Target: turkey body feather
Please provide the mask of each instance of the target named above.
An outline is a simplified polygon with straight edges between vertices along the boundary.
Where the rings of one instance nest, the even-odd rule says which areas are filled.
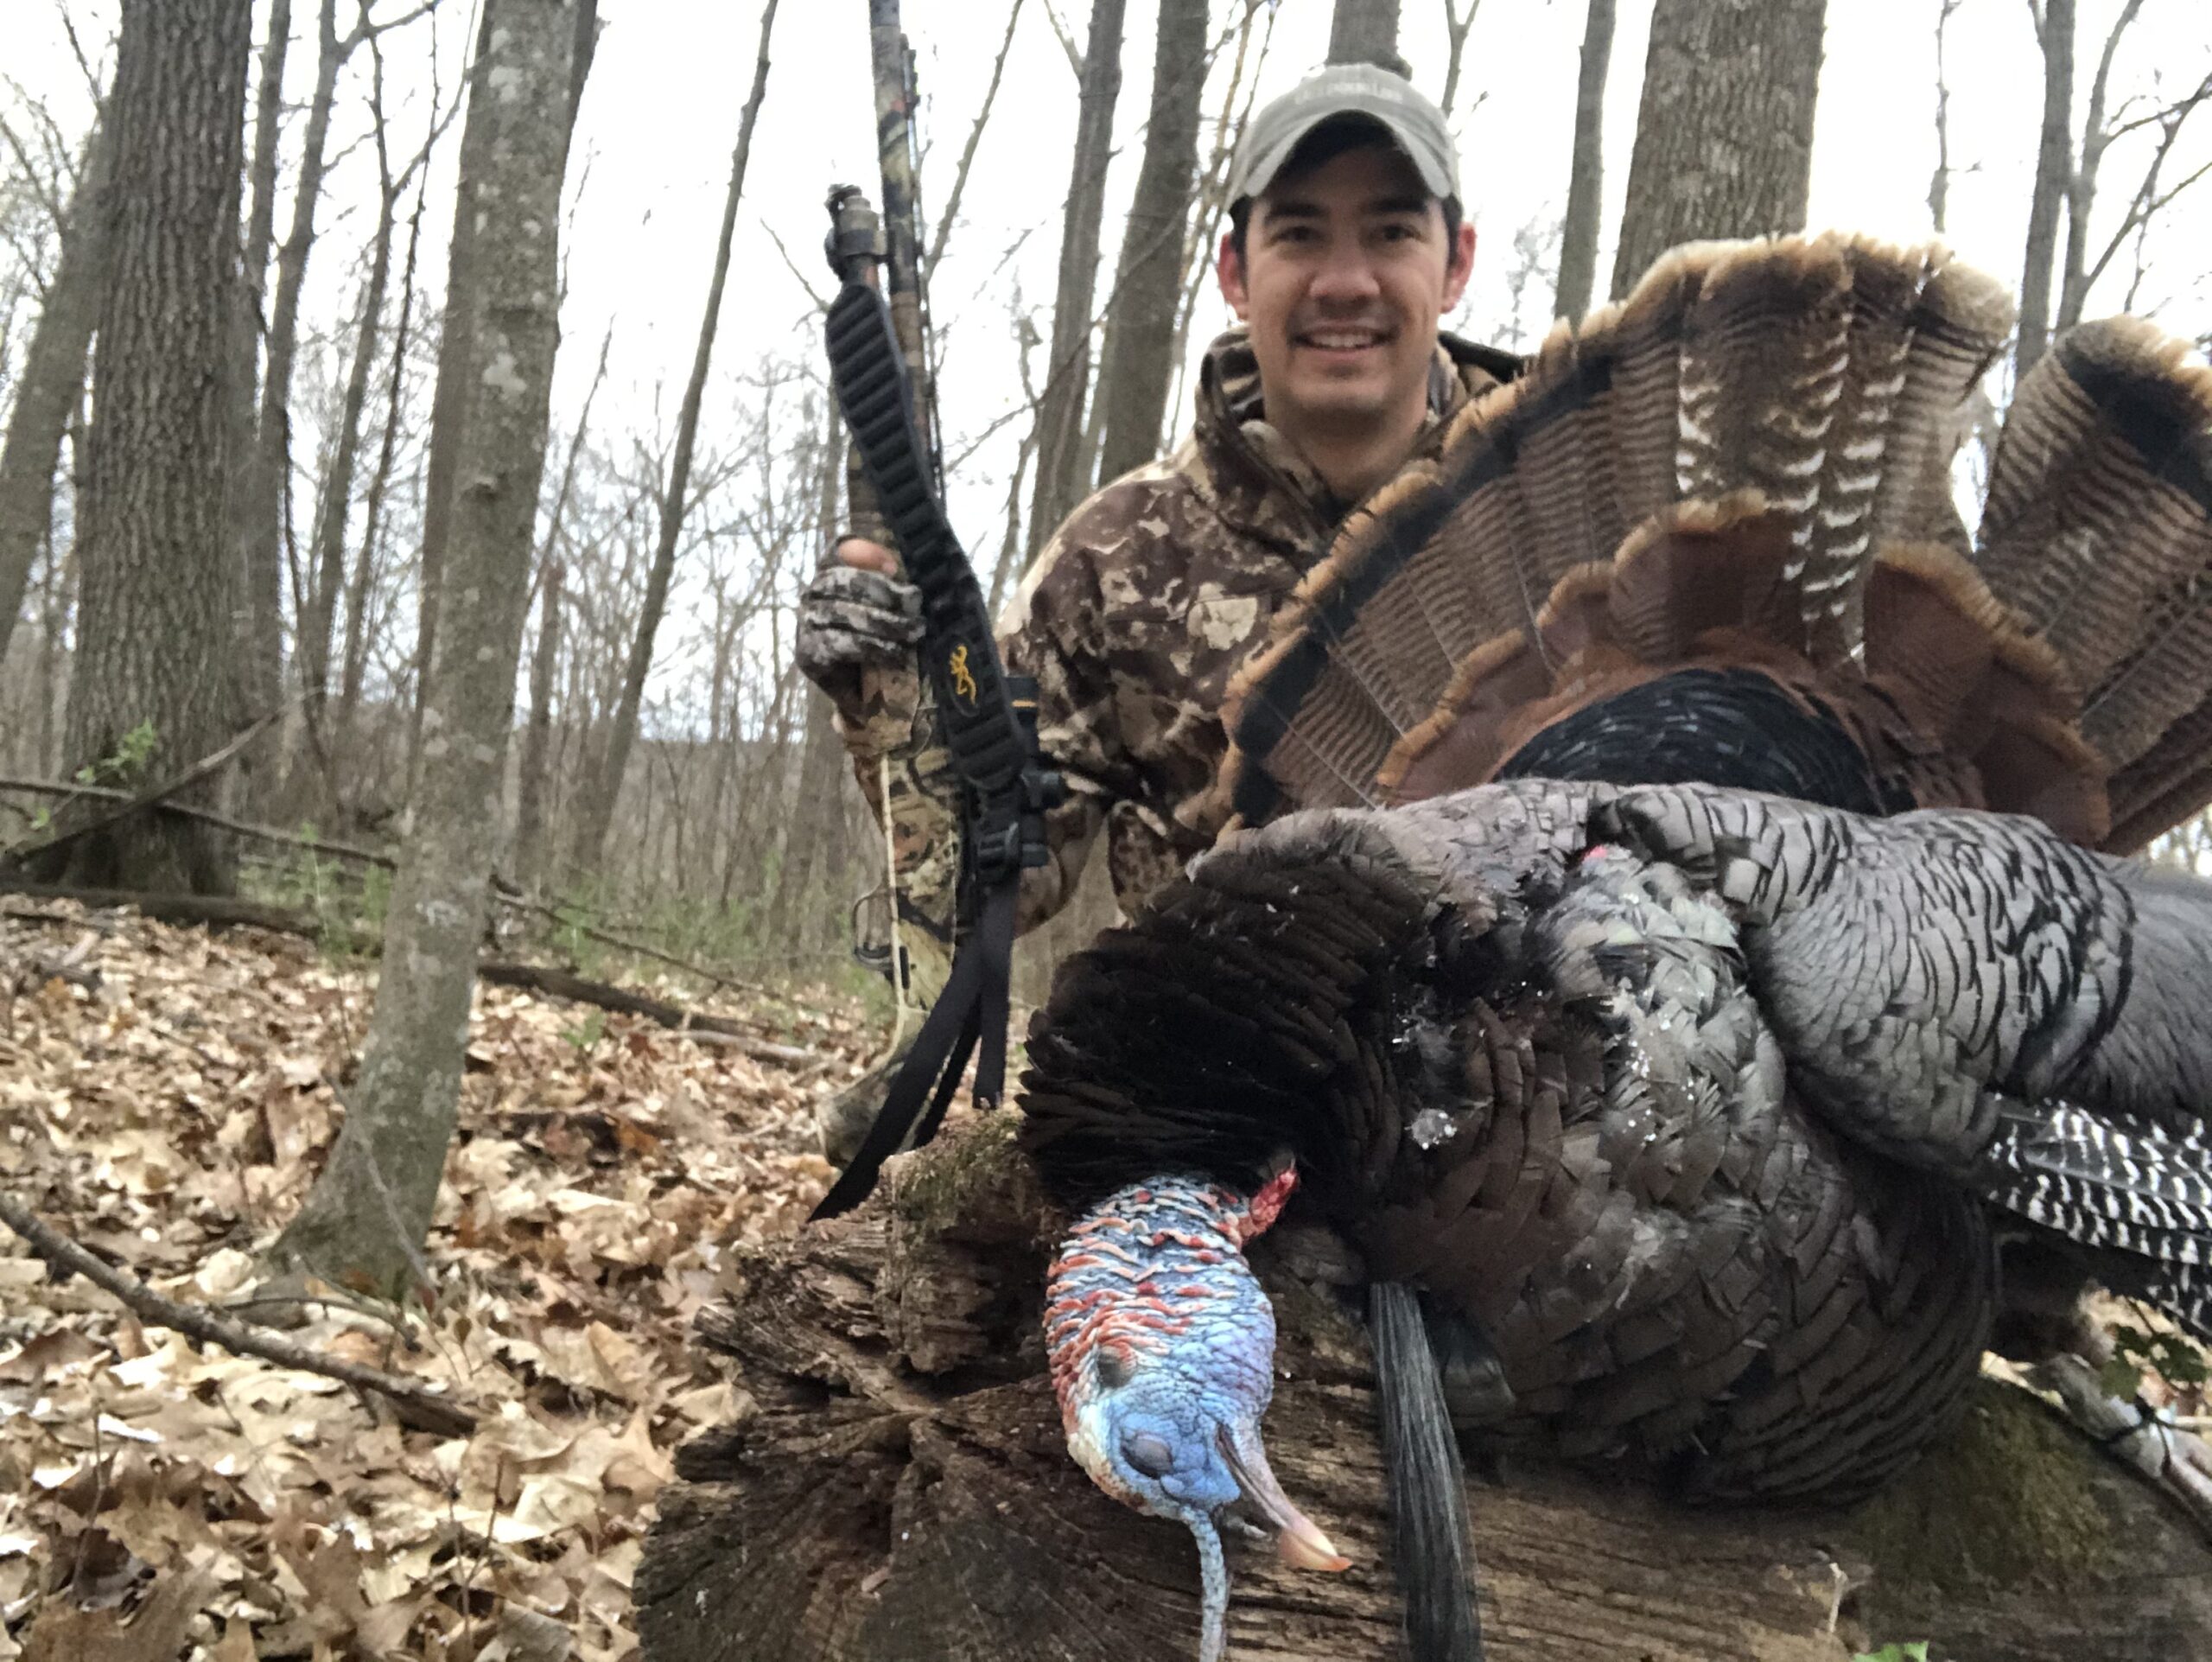
[[[2201,1333],[2212,1331],[2194,1276],[2212,1257],[2212,1165],[2202,1134],[2212,1090],[2212,1035],[2186,1016],[2212,979],[2212,889],[2080,850],[2029,819],[1937,810],[1879,819],[1747,793],[1529,781],[1476,789],[1391,811],[1312,811],[1228,839],[1139,919],[1071,960],[1032,1034],[1023,1138],[1056,1195],[1077,1208],[1146,1174],[1186,1169],[1249,1192],[1289,1158],[1304,1176],[1304,1205],[1346,1234],[1374,1280],[1412,1283],[1440,1315],[1471,1325],[1497,1355],[1509,1393],[1493,1429],[1578,1457],[1630,1458],[1698,1493],[1770,1497],[1869,1487],[1936,1436],[1975,1370],[1995,1301],[1987,1221],[1993,1207],[2070,1244],[2107,1279],[2141,1288]]]

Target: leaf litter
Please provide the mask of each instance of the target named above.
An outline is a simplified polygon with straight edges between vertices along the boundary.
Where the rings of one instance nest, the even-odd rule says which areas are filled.
[[[0,1228],[0,1662],[265,1662],[420,1657],[433,1662],[622,1662],[639,1654],[629,1598],[653,1503],[678,1443],[749,1406],[687,1340],[693,1315],[723,1293],[735,1254],[796,1229],[834,1174],[818,1153],[813,1103],[862,1073],[878,1041],[853,1001],[828,992],[722,1014],[758,1024],[767,1056],[516,990],[479,988],[458,1124],[427,1257],[435,1278],[431,1308],[401,1313],[339,1296],[287,1309],[291,1337],[319,1351],[443,1385],[484,1408],[472,1436],[441,1441],[340,1384],[149,1328],[81,1278],[57,1283],[25,1244]],[[308,943],[242,930],[219,935],[46,901],[0,916],[0,1182],[49,1222],[177,1300],[252,1309],[263,1251],[307,1194],[338,1126],[373,997],[371,972],[324,961]]]

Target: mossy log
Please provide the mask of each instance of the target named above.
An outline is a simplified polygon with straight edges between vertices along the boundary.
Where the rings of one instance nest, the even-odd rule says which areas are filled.
[[[646,1662],[1116,1662],[1196,1655],[1198,1569],[1185,1531],[1129,1512],[1096,1491],[1066,1455],[1044,1367],[1038,1320],[1046,1258],[1058,1225],[1012,1143],[1008,1114],[954,1124],[931,1148],[893,1162],[868,1207],[743,1262],[736,1296],[702,1320],[702,1341],[724,1355],[750,1400],[743,1417],[683,1449],[634,1584]],[[1851,1511],[1693,1512],[1642,1488],[1518,1462],[1471,1486],[1489,1653],[1497,1661],[1839,1662],[1892,1641],[1932,1640],[1931,1657],[1992,1662],[2212,1656],[2212,1554],[2178,1508],[2096,1450],[2028,1392],[1986,1380],[1956,1437],[1881,1497]],[[1284,1486],[1356,1563],[1338,1577],[1288,1570],[1262,1548],[1231,1546],[1230,1657],[1249,1662],[1376,1662],[1402,1657],[1367,1351],[1333,1293],[1302,1280],[1294,1239],[1253,1254],[1279,1310],[1279,1383],[1266,1434]]]

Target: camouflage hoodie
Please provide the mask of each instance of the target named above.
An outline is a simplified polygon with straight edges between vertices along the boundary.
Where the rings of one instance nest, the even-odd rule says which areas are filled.
[[[1054,913],[1072,893],[1102,829],[1116,894],[1125,914],[1211,844],[1220,825],[1205,799],[1227,746],[1218,710],[1226,685],[1305,572],[1324,555],[1351,502],[1340,501],[1264,417],[1255,360],[1241,328],[1216,340],[1203,362],[1193,434],[1171,455],[1104,486],[1077,508],[1050,540],[999,622],[1001,645],[1009,668],[1039,681],[1040,745],[1068,783],[1070,798],[1048,822],[1052,863],[1025,876],[1021,915],[1025,929]],[[958,857],[958,830],[942,748],[933,743],[913,672],[867,677],[860,697],[838,712],[863,789],[878,809],[883,763],[889,761],[891,825],[899,867],[902,920],[948,939]],[[1430,387],[1431,421],[1414,445],[1418,455],[1440,438],[1443,419],[1465,400],[1518,373],[1518,359],[1443,334]],[[942,966],[916,963],[917,991],[933,994]]]

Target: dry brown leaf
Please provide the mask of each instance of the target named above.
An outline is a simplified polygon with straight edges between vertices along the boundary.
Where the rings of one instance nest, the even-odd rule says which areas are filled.
[[[116,1610],[82,1610],[61,1600],[48,1601],[41,1609],[24,1647],[24,1662],[173,1662],[192,1621],[218,1589],[214,1577],[197,1570],[175,1573],[161,1579],[132,1618],[126,1621]]]

